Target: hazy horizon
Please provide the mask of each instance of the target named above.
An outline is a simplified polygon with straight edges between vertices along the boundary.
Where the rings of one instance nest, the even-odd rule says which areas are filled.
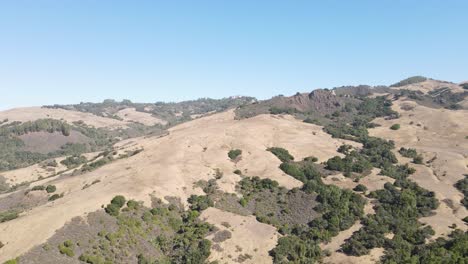
[[[468,39],[464,33],[468,27],[464,11],[468,9],[468,3],[460,1],[390,2],[361,1],[355,2],[330,1],[318,3],[299,1],[292,3],[269,1],[238,1],[229,3],[212,1],[170,3],[166,2],[140,1],[136,4],[116,1],[22,1],[0,3],[0,32],[3,38],[0,44],[0,89],[2,93],[0,109],[55,104],[73,104],[81,102],[99,102],[105,99],[129,99],[136,102],[177,101],[191,100],[203,97],[220,98],[236,95],[254,96],[259,99],[266,99],[279,94],[289,95],[299,91],[306,92],[318,88],[329,88],[346,85],[389,85],[410,76],[419,75],[458,83],[468,79],[468,50],[464,46]]]

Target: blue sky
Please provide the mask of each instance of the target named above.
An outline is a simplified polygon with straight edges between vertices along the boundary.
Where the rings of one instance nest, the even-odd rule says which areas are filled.
[[[251,95],[260,98],[350,84],[390,84],[409,76],[420,75],[457,82],[468,80],[468,1],[383,1],[202,1],[118,1],[94,0],[8,1],[0,0],[0,108],[59,103],[78,103],[82,101],[101,101],[106,98],[127,99],[141,102],[176,101],[206,97],[218,98],[233,95]]]

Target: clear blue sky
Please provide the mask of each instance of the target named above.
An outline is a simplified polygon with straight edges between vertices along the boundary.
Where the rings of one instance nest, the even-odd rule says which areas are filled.
[[[260,98],[349,84],[390,84],[409,76],[420,75],[457,82],[468,80],[468,1],[408,1],[404,0],[370,1],[201,1],[150,1],[62,0],[40,1],[0,0],[0,108],[59,103],[77,103],[81,101],[100,101],[106,98],[129,99],[142,102],[175,101],[205,97],[219,98],[231,95],[251,95]]]

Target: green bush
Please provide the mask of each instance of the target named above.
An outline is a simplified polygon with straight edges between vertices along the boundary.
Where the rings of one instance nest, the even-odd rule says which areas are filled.
[[[124,196],[120,195],[115,196],[111,201],[111,204],[113,204],[119,207],[120,208],[122,208],[125,204],[126,200]]]
[[[200,211],[202,211],[210,207],[214,206],[214,202],[212,200],[209,196],[202,196],[192,195],[188,198],[188,202],[192,205],[189,207],[193,210]]]
[[[307,162],[317,162],[318,160],[318,158],[314,156],[310,156],[303,159],[303,160]]]
[[[363,192],[367,191],[367,187],[366,186],[362,184],[358,184],[353,190],[359,192]]]
[[[13,210],[7,210],[9,211],[0,212],[0,223],[6,222],[14,219],[18,218],[19,214],[17,211]]]
[[[233,171],[233,173],[238,175],[242,175],[242,171],[238,169],[237,169]]]
[[[112,203],[108,204],[105,208],[105,212],[109,214],[110,215],[114,216],[118,216],[120,212],[120,207],[118,205]]]
[[[279,161],[286,162],[293,161],[294,159],[294,158],[286,149],[278,147],[272,147],[267,149],[267,151],[269,151],[279,158],[281,160]]]
[[[140,205],[137,201],[133,200],[129,200],[127,203],[127,207],[131,209],[138,209]]]
[[[418,156],[418,154],[416,150],[411,148],[406,149],[408,148],[401,147],[399,151],[399,152],[403,157],[410,158],[416,158],[414,157]]]
[[[40,191],[47,189],[42,185],[36,185],[38,186],[34,186],[31,190],[32,191],[37,191],[42,190]]]
[[[274,263],[313,263],[318,262],[322,257],[320,248],[316,242],[311,240],[304,240],[296,236],[288,236],[279,238],[277,246],[269,253],[272,255]]]
[[[7,260],[7,261],[3,263],[5,264],[18,264],[18,262],[19,264],[18,259],[12,259],[11,260]]]
[[[394,124],[389,128],[392,130],[399,130],[400,128],[400,124]]]
[[[235,159],[242,154],[242,150],[238,149],[232,149],[234,150],[230,150],[228,153],[228,157],[232,160],[236,160]]]
[[[465,178],[458,181],[457,182],[454,186],[461,192],[463,193],[464,197],[461,201],[461,202],[468,210],[468,174],[464,174]]]
[[[81,155],[77,156],[70,156],[60,162],[61,164],[65,165],[68,169],[77,167],[78,166],[82,164],[87,162],[87,158]]]
[[[47,193],[52,193],[56,191],[56,186],[54,185],[48,185],[45,189]]]
[[[92,255],[82,254],[81,256],[80,254],[79,260],[86,263],[91,264],[104,264],[106,263],[104,258],[98,255]]]
[[[248,202],[248,200],[247,199],[243,197],[243,198],[240,199],[239,202],[242,207],[243,207],[247,206]]]
[[[60,194],[52,194],[54,195],[50,196],[48,200],[51,201],[53,201],[63,197],[63,194],[58,195]]]
[[[418,164],[423,164],[423,157],[419,155],[413,158],[413,163]]]
[[[58,245],[58,248],[60,253],[68,256],[69,257],[73,257],[75,254],[73,250],[73,243],[69,240],[68,240],[63,243]]]

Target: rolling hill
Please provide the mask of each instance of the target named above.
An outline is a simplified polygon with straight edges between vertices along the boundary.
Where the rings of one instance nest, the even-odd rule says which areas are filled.
[[[463,263],[468,257],[466,250],[468,213],[466,200],[468,168],[468,86],[416,76],[389,86],[348,86],[317,90],[259,101],[251,97],[234,97],[216,100],[205,99],[176,103],[134,103],[127,100],[22,108],[0,111],[0,262],[19,263],[213,263],[369,263],[404,263],[410,260],[420,263],[436,262]]]

